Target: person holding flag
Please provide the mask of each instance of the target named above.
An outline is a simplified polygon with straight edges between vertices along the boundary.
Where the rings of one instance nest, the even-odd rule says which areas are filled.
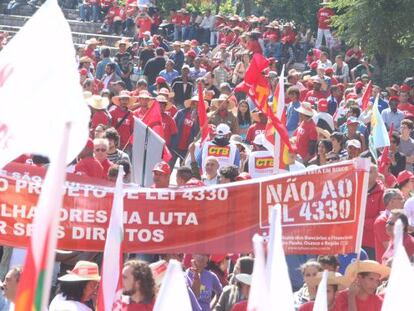
[[[307,102],[302,102],[300,106],[296,111],[299,112],[299,116],[300,122],[299,126],[296,130],[293,135],[292,142],[296,145],[298,153],[301,157],[305,163],[309,161],[315,155],[316,151],[317,133],[316,126],[312,118],[314,114],[314,111],[311,104]]]

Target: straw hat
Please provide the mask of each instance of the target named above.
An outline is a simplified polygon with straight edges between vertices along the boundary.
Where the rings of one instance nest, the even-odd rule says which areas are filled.
[[[195,95],[193,96],[189,99],[185,100],[184,103],[185,108],[189,108],[190,107],[192,102],[196,102],[198,105],[199,99],[198,95]]]
[[[102,97],[98,95],[92,95],[91,97],[86,100],[87,104],[91,107],[95,109],[100,110],[106,109],[109,104],[109,101],[107,97]]]
[[[79,63],[85,63],[87,62],[92,63],[93,61],[90,57],[86,56],[84,56],[79,59]]]
[[[229,99],[228,95],[222,94],[218,97],[220,98],[213,98],[211,102],[212,106],[218,107],[220,103],[221,103]]]
[[[351,280],[338,272],[334,272],[330,271],[328,273],[327,284],[330,285],[338,285],[344,287],[349,287],[351,283]],[[322,280],[323,272],[318,272],[317,276],[310,279],[309,282],[310,285],[313,286],[319,285],[320,281]]]
[[[315,112],[312,108],[312,107],[311,103],[307,102],[301,102],[300,106],[299,108],[295,108],[296,111],[307,116],[311,117],[313,116]]]
[[[88,45],[99,45],[100,43],[96,38],[92,38],[90,39],[85,41],[85,44]]]
[[[115,47],[117,47],[118,49],[119,45],[124,44],[125,44],[127,48],[131,46],[131,42],[126,38],[122,38],[122,39],[117,41],[115,45]]]
[[[362,261],[356,261],[350,264],[347,268],[345,272],[345,276],[347,277],[352,281],[354,281],[358,274],[359,273],[366,272],[379,274],[381,279],[387,278],[389,276],[390,272],[390,268],[377,262],[378,261],[368,260],[364,260]]]
[[[248,154],[251,152],[251,147],[245,143],[243,141],[241,136],[236,134],[235,134],[231,136],[229,141],[232,143],[236,144],[234,145],[239,145],[243,147]]]
[[[166,103],[164,104],[168,103],[168,100],[165,96],[159,95],[154,99],[158,102],[161,103]]]
[[[166,88],[162,88],[158,91],[153,92],[158,95],[162,95],[167,97],[168,98],[173,98],[175,95],[175,93]]]
[[[66,275],[61,276],[63,277],[58,278],[59,281],[71,282],[82,281],[100,281],[99,270],[98,265],[95,263],[87,261],[78,261],[73,269],[74,270],[68,270]]]
[[[135,103],[137,99],[134,97],[130,96],[128,91],[121,91],[119,95],[112,98],[112,101],[115,105],[120,106],[120,99],[123,98],[128,98],[129,100],[128,106],[130,106]]]
[[[138,97],[136,98],[141,99],[153,99],[153,98],[149,92],[145,90],[141,90],[143,91],[140,91]]]

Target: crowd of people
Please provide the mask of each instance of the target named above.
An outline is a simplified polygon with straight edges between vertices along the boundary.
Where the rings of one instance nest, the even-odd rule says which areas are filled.
[[[329,19],[335,13],[323,4],[317,15],[318,27],[316,39],[307,27],[254,16],[244,19],[238,16],[212,15],[209,10],[202,15],[189,13],[184,9],[162,12],[150,4],[139,6],[131,0],[121,6],[115,1],[85,1],[79,6],[80,20],[102,21],[104,31],[132,37],[119,40],[115,47],[107,47],[103,38],[91,38],[78,50],[79,76],[85,99],[91,110],[90,138],[84,149],[69,167],[68,171],[87,176],[115,181],[119,165],[124,167],[126,184],[131,181],[134,117],[144,120],[154,104],[160,106],[162,134],[171,155],[169,162],[162,161],[152,168],[153,188],[173,188],[207,186],[228,183],[277,174],[273,166],[259,168],[253,164],[256,158],[273,157],[273,151],[267,148],[265,133],[268,118],[245,93],[234,90],[242,82],[253,55],[257,53],[264,55],[270,63],[264,74],[271,88],[268,102],[272,101],[281,70],[284,65],[286,125],[292,146],[285,171],[295,171],[361,157],[371,158],[361,254],[332,254],[328,256],[286,255],[297,310],[312,310],[322,271],[328,269],[328,310],[380,310],[387,286],[394,251],[393,228],[398,219],[404,224],[404,246],[410,258],[414,256],[414,167],[414,78],[410,77],[384,88],[376,84],[376,69],[359,47],[343,47],[330,28]],[[123,270],[123,310],[152,310],[165,270],[169,259],[174,258],[182,262],[193,310],[246,310],[254,262],[253,254],[167,254],[147,255],[127,254]],[[102,254],[89,252],[58,252],[57,257],[50,310],[94,310]],[[13,249],[5,246],[0,248],[3,295],[0,295],[0,310],[11,310],[22,270],[21,266],[13,266],[11,260]],[[370,139],[372,110],[376,97],[381,116],[389,132],[390,145],[388,154],[372,149]],[[204,144],[200,145],[199,88],[200,83],[208,120],[209,137]],[[23,155],[15,161],[32,165],[47,166],[48,159],[35,155]],[[363,95],[372,84],[372,93],[367,108],[363,104]],[[210,152],[217,147],[224,152]],[[152,128],[161,124],[147,124]]]

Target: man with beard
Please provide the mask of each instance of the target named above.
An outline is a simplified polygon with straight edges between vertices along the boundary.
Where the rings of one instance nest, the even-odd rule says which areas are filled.
[[[155,281],[154,281],[151,269],[146,262],[138,260],[130,260],[125,263],[122,272],[123,295],[127,296],[127,302],[123,302],[122,309],[124,311],[148,311],[153,310],[155,299]]]
[[[217,126],[216,130],[216,134],[213,140],[205,143],[202,149],[196,156],[197,162],[199,167],[203,168],[203,175],[205,172],[206,162],[208,157],[215,157],[219,163],[219,168],[230,165],[234,165],[239,167],[240,161],[240,153],[236,145],[230,142],[231,131],[229,125],[221,123]]]

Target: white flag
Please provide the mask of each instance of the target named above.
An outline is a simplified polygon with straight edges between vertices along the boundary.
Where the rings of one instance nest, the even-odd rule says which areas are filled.
[[[47,0],[42,6],[6,46],[0,53],[0,168],[23,153],[34,153],[52,157],[54,150],[60,144],[62,124],[71,123],[68,152],[66,164],[73,160],[85,145],[88,135],[89,109],[84,102],[81,89],[70,28],[56,0]]]
[[[403,244],[403,226],[400,219],[395,223],[394,242],[394,254],[392,262],[392,267],[382,308],[382,311],[407,310],[412,310],[413,306],[412,297],[413,291],[410,285],[414,279],[414,271]]]
[[[103,259],[101,278],[98,296],[98,311],[104,311],[121,310],[121,304],[120,306],[122,291],[122,277],[121,279],[123,259],[122,242],[124,233],[123,226],[123,214],[124,210],[123,195],[123,181],[124,173],[123,166],[119,165],[119,169],[115,188],[111,213],[105,244]]]
[[[294,311],[294,299],[286,261],[282,241],[281,210],[280,204],[279,205],[271,209],[271,218],[270,237],[268,247],[268,254],[266,270],[267,270],[268,282],[269,289],[268,300],[270,310],[275,310]]]
[[[154,311],[167,311],[174,310],[187,311],[191,311],[192,309],[191,303],[183,271],[182,272],[181,264],[176,260],[171,259],[169,262],[165,277],[163,281],[158,295],[154,307]]]
[[[152,170],[155,165],[162,160],[162,156],[165,142],[160,136],[138,118],[134,117],[134,132],[133,134],[134,140],[132,152],[132,176],[133,182],[144,187],[148,187],[153,184]]]
[[[252,311],[262,311],[267,310],[267,295],[268,291],[266,278],[265,265],[264,238],[256,233],[253,238],[254,252],[255,256],[252,277],[252,281],[250,289],[248,304],[247,310]]]
[[[327,288],[328,270],[324,270],[321,281],[318,286],[318,288],[313,310],[318,311],[326,311],[328,310],[327,299]]]

